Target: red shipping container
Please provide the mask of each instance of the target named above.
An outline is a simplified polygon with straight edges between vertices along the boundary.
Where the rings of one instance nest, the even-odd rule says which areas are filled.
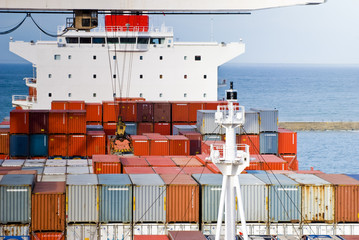
[[[27,110],[21,110],[15,109],[10,112],[10,133],[13,134],[28,134],[29,132],[29,111]]]
[[[147,166],[149,167],[124,167],[123,169],[123,173],[128,174],[155,174],[154,170],[152,169],[154,168]]]
[[[0,154],[7,155],[9,154],[9,149],[10,129],[6,128],[0,128]]]
[[[177,157],[171,157],[172,161],[178,166],[181,167],[200,167],[204,165],[198,160],[198,159],[193,156],[189,157],[179,156]]]
[[[191,222],[198,223],[199,221],[200,204],[199,187],[198,183],[190,176],[185,174],[180,174],[176,175],[172,174],[164,174],[160,176],[166,184],[166,192],[167,212],[166,214],[167,218],[167,222]]]
[[[286,129],[280,128],[278,130],[278,154],[297,154],[297,133]]]
[[[65,237],[64,232],[32,232],[31,240],[65,240]]]
[[[205,154],[210,155],[210,146],[211,144],[215,144],[218,145],[216,144],[222,145],[226,143],[223,141],[203,141],[202,140],[201,145],[202,154]]]
[[[83,101],[68,101],[68,110],[86,110],[85,106],[85,102]]]
[[[288,167],[288,163],[282,159],[274,155],[251,155],[250,166],[245,169],[246,170],[289,170]]]
[[[134,240],[169,240],[169,238],[165,235],[134,235]]]
[[[194,132],[180,132],[181,135],[183,135],[189,139],[190,145],[190,155],[202,154],[201,153],[201,146],[202,136],[200,133]]]
[[[86,122],[102,122],[102,104],[100,103],[87,103],[85,104],[86,114]]]
[[[298,164],[297,155],[287,154],[281,154],[280,157],[288,163],[288,166],[289,170],[296,171],[297,171],[299,167],[298,168]]]
[[[212,163],[212,162],[209,158],[208,160],[209,156],[210,155],[204,154],[200,154],[195,156],[198,161],[204,165],[206,165],[208,163]]]
[[[149,102],[138,102],[137,105],[137,122],[153,122],[154,117],[153,108],[153,103]]]
[[[124,102],[122,101],[120,102],[119,103],[119,114],[121,115],[122,119],[122,121],[127,122],[136,122],[137,120],[137,102],[133,101]],[[117,120],[116,121],[117,123]]]
[[[162,135],[170,135],[171,133],[171,124],[169,123],[154,123],[154,133],[158,133]]]
[[[68,107],[68,101],[52,101],[51,104],[51,109],[54,110],[66,110],[70,109]]]
[[[113,122],[105,123],[104,121],[103,126],[103,128],[106,135],[115,135],[117,124],[118,123]]]
[[[85,157],[86,155],[86,135],[69,135],[68,138],[68,143],[69,141],[68,148],[68,156],[71,157],[76,157],[74,156],[81,157]]]
[[[141,157],[134,156],[132,157],[120,157],[121,164],[125,167],[149,167],[149,165],[145,158]]]
[[[146,15],[106,15],[105,18],[105,22],[106,30],[109,31],[134,31],[147,32],[148,30],[148,16]]]
[[[204,110],[205,108],[205,102],[189,102],[189,122],[197,122],[197,110]]]
[[[225,101],[213,101],[211,102],[205,102],[205,110],[217,110],[217,106],[220,105],[227,105],[227,102]],[[237,104],[238,106],[238,103]]]
[[[93,155],[92,158],[93,168],[94,174],[119,174],[122,172],[121,169],[121,163],[118,156],[116,155]]]
[[[182,135],[169,135],[165,136],[169,139],[169,155],[189,155],[190,153],[190,151],[189,146],[190,146],[188,138]]]
[[[137,133],[138,135],[142,135],[144,133],[153,133],[154,131],[154,124],[152,123],[138,123],[137,128]]]
[[[178,167],[152,167],[156,174],[185,174],[185,173],[182,168]]]
[[[150,135],[152,136],[148,136],[150,141],[150,154],[148,155],[164,156],[168,156],[169,154],[169,141],[165,136],[159,135]]]
[[[207,163],[207,168],[212,171],[212,172],[216,174],[220,174],[221,172],[214,163],[210,162],[211,163]]]
[[[249,145],[249,151],[251,155],[254,154],[259,154],[260,148],[260,144],[259,135],[238,135],[239,137],[239,143],[241,144],[245,144]],[[242,150],[244,150],[243,148]],[[238,141],[237,142],[238,144]]]
[[[119,111],[119,104],[118,102],[110,101],[104,101],[102,105],[103,105],[103,122],[116,122],[118,121]]]
[[[121,102],[129,102],[133,101],[131,102],[142,101],[146,101],[146,99],[145,98],[137,97],[126,97],[128,98],[121,97],[117,97],[113,100]]]
[[[57,156],[62,157],[66,157],[68,154],[68,139],[67,135],[49,135],[49,139],[48,152],[49,156],[53,157]]]
[[[105,154],[106,152],[106,139],[105,132],[103,131],[91,131],[87,132],[87,139],[86,137],[87,145],[87,155],[88,157],[92,157],[95,154]]]
[[[205,240],[207,239],[203,234],[201,231],[168,231],[168,235],[170,240]]]
[[[86,111],[84,110],[69,110],[68,113],[68,133],[71,134],[86,134]]]
[[[132,141],[132,143],[134,151],[134,155],[137,156],[142,156],[149,155],[150,153],[150,145],[149,140],[147,136],[139,135],[133,135],[132,137],[131,135]]]
[[[184,167],[183,170],[186,174],[190,175],[195,174],[212,174],[213,172],[211,170],[204,166],[200,167]]]
[[[60,134],[66,134],[68,130],[68,120],[67,111],[65,110],[50,110],[49,113],[49,131],[47,131],[51,134],[53,133]]]
[[[154,122],[163,122],[170,123],[171,121],[171,103],[167,102],[154,102]]]
[[[171,103],[172,107],[172,122],[189,122],[189,103],[187,102],[173,102]]]
[[[160,156],[147,156],[145,157],[147,161],[151,167],[176,167],[176,164],[172,161],[170,157]]]
[[[48,117],[49,111],[47,110],[30,110],[29,115],[29,133],[32,134],[44,134],[48,133]]]

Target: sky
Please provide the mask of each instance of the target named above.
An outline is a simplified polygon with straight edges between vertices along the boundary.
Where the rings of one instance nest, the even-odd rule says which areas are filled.
[[[230,62],[235,63],[268,63],[281,64],[285,63],[316,64],[359,64],[359,31],[357,27],[359,23],[359,0],[328,0],[326,4],[306,6],[298,6],[254,11],[249,15],[206,15],[202,16],[184,15],[162,15],[150,16],[150,24],[158,26],[164,23],[168,26],[174,26],[175,41],[209,41],[214,40],[218,42],[235,42],[242,39],[246,46],[246,52]],[[6,35],[0,35],[0,63],[21,63],[27,62],[8,51],[8,45],[10,37],[19,41],[55,40],[40,32],[28,18],[22,26],[14,32]],[[58,26],[65,24],[67,15],[32,14],[34,18],[41,27],[54,34]],[[18,23],[24,18],[24,14],[14,14],[0,13],[0,32],[7,30]],[[104,22],[102,15],[99,22]]]

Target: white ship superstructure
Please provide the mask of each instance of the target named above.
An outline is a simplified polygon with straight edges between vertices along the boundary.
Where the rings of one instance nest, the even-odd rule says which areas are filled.
[[[36,94],[32,96],[13,96],[13,104],[24,108],[49,109],[53,100],[82,100],[88,102],[98,102],[112,100],[116,97],[141,97],[151,101],[210,101],[217,100],[218,74],[218,67],[245,52],[245,44],[239,41],[231,43],[203,42],[175,42],[172,28],[164,26],[157,28],[144,26],[142,27],[119,27],[112,29],[101,27],[88,31],[82,31],[70,30],[55,41],[44,41],[32,42],[14,41],[10,42],[10,50],[33,64],[36,69],[36,78],[27,79],[26,83]],[[64,30],[60,28],[59,33]]]

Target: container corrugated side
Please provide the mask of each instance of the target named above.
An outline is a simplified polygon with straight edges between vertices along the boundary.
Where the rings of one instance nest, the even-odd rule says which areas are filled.
[[[69,157],[80,156],[86,156],[86,135],[68,135],[68,155]]]
[[[101,131],[90,131],[87,133],[86,140],[86,155],[90,158],[95,154],[105,154],[106,150],[106,139],[105,132]]]
[[[255,111],[246,111],[245,114],[245,122],[242,129],[241,127],[240,129],[240,133],[243,134],[259,134],[259,113]]]
[[[67,240],[94,240],[98,239],[98,234],[97,225],[93,224],[73,224],[67,226],[66,237]]]
[[[0,223],[0,236],[9,236],[7,237],[16,236],[24,236],[24,239],[29,239],[30,237],[30,225],[28,224],[15,224],[1,225]],[[8,239],[13,239],[11,238],[5,238]],[[0,238],[1,239],[6,239],[4,238]],[[13,238],[16,239],[20,239],[18,238]]]
[[[205,240],[207,239],[203,234],[201,231],[169,231],[168,234],[170,240]]]
[[[85,103],[86,115],[86,121],[89,122],[102,122],[102,104],[100,103]]]
[[[167,123],[171,122],[171,104],[167,102],[154,102],[154,122],[167,122]]]
[[[10,144],[10,133],[9,135],[10,130],[8,128],[6,129],[0,129],[0,154],[4,154],[7,155],[9,154]]]
[[[29,136],[27,135],[22,134],[18,134],[16,135],[10,135],[10,156],[19,157],[25,157],[29,156]]]
[[[250,109],[250,110],[259,112],[260,120],[260,132],[277,132],[278,130],[278,110],[274,109]]]
[[[137,122],[153,122],[154,118],[154,109],[153,103],[147,102],[138,102],[137,105]]]
[[[65,236],[64,232],[32,232],[31,240],[65,240]]]
[[[35,176],[33,175],[5,175],[2,179],[0,183],[0,221],[1,224],[16,223],[30,223],[31,219],[31,194]]]
[[[48,123],[49,125],[48,116],[48,110],[31,110],[29,116],[29,133],[32,134],[44,134],[48,133]]]
[[[131,224],[100,224],[99,227],[99,240],[113,240],[117,239],[126,240],[131,240],[132,238]]]
[[[137,133],[137,123],[133,122],[125,122],[126,126],[126,133],[130,135],[136,135]]]
[[[134,185],[133,190],[133,217],[134,222],[166,222],[166,187],[163,181],[158,175],[154,174],[130,174],[130,179]]]
[[[99,182],[99,190],[100,198],[99,196],[100,213],[100,223],[121,222],[128,223],[132,221],[132,185],[127,174],[111,174],[109,177],[109,174],[98,174]]]
[[[58,156],[62,157],[66,157],[68,154],[68,136],[66,135],[49,135],[48,150],[48,155],[51,157]]]
[[[28,134],[29,132],[29,111],[27,110],[19,110],[15,109],[10,112],[10,133],[13,134]]]
[[[278,152],[278,134],[276,133],[261,133],[260,136],[260,154],[277,154]]]
[[[204,135],[205,134],[223,134],[224,132],[222,128],[216,123],[215,122],[215,116],[216,110],[201,110],[197,111],[197,123],[196,125],[199,132]]]
[[[171,133],[171,124],[169,123],[154,123],[154,133],[158,133],[162,135],[170,135]]]
[[[292,131],[280,128],[278,130],[278,154],[297,154],[297,133]]]
[[[66,134],[68,129],[68,122],[67,111],[63,110],[50,110],[49,113],[49,133],[53,133],[57,134],[61,133]]]
[[[31,135],[30,136],[30,156],[35,157],[43,156],[44,157],[48,156],[48,135],[42,134],[33,134]]]
[[[72,111],[68,111],[68,129],[67,133],[70,134],[86,134],[86,111],[78,110],[70,110]]]

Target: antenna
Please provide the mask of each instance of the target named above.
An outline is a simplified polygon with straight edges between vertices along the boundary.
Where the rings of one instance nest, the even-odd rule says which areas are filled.
[[[236,238],[235,223],[235,194],[237,196],[244,240],[248,240],[248,237],[241,193],[238,176],[245,168],[249,166],[250,159],[249,150],[249,146],[244,144],[236,144],[236,128],[244,124],[245,120],[245,110],[243,106],[233,105],[237,100],[237,91],[233,89],[233,82],[230,83],[230,89],[226,91],[227,106],[217,106],[217,111],[215,115],[215,122],[226,129],[226,144],[212,144],[211,147],[210,159],[219,169],[222,172],[223,178],[217,225],[215,240],[219,240],[223,215],[225,211],[225,240],[232,240]]]

